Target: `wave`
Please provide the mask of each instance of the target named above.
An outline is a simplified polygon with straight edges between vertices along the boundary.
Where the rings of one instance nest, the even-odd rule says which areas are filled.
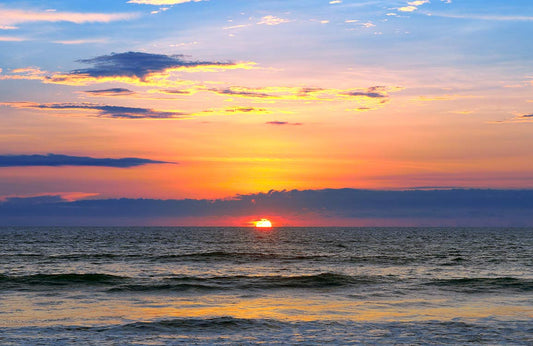
[[[136,322],[114,327],[117,329],[128,331],[150,331],[163,332],[175,330],[182,330],[202,332],[209,331],[219,332],[221,330],[241,330],[264,328],[272,328],[279,329],[284,323],[280,321],[267,319],[251,319],[237,318],[226,316],[221,317],[205,318],[181,318],[144,322]]]
[[[0,282],[3,288],[12,288],[15,286],[25,285],[30,286],[56,286],[79,285],[112,285],[121,283],[129,279],[125,277],[107,274],[95,273],[86,273],[82,274],[74,273],[66,273],[62,274],[39,274],[19,276],[9,276],[0,274]]]
[[[496,290],[511,290],[523,292],[533,291],[533,279],[522,279],[510,277],[497,277],[495,278],[467,278],[445,279],[431,281],[426,285],[441,287],[445,289],[458,290],[464,292],[478,293],[483,292],[490,292]]]
[[[334,288],[348,286],[376,284],[384,281],[383,278],[362,276],[357,277],[332,273],[322,273],[315,275],[289,276],[227,276],[202,278],[196,277],[181,277],[169,278],[156,283],[151,282],[146,284],[130,284],[117,286],[110,289],[110,291],[140,291],[163,290],[179,291],[192,290],[223,290],[236,289],[240,290],[267,289],[277,289],[296,288],[305,289]]]
[[[23,253],[5,254],[0,257],[32,257],[57,260],[80,260],[103,259],[139,259],[153,261],[174,261],[178,260],[189,261],[223,260],[236,261],[250,261],[273,260],[310,260],[331,257],[326,255],[294,255],[274,253],[248,252],[238,252],[213,251],[209,252],[197,252],[177,254],[150,255],[141,253],[132,254],[132,253],[123,254],[117,253],[81,253],[59,254]]]
[[[355,345],[384,345],[391,344],[414,345],[472,345],[531,345],[531,320],[507,321],[503,320],[457,321],[436,320],[430,321],[382,321],[320,320],[303,321],[295,320],[240,318],[224,316],[220,317],[209,317],[173,318],[94,326],[72,325],[57,325],[46,327],[25,326],[19,327],[0,328],[2,344],[25,345],[83,344],[94,345],[164,344],[225,345],[259,344],[274,345]]]
[[[244,290],[293,289],[307,289],[336,288],[371,285],[392,281],[391,277],[372,276],[352,276],[334,273],[323,273],[312,275],[288,276],[248,276],[244,275],[203,277],[191,276],[181,276],[161,278],[136,278],[106,274],[96,273],[79,274],[75,273],[68,273],[64,274],[40,274],[21,276],[14,276],[0,275],[0,282],[2,289],[14,289],[21,288],[40,289],[44,286],[62,287],[77,286],[93,286],[104,287],[108,292],[179,291],[205,291],[228,290]]]
[[[204,252],[180,254],[170,254],[157,256],[156,259],[161,260],[175,260],[177,259],[193,261],[200,260],[198,261],[213,260],[235,260],[239,261],[268,260],[305,260],[322,258],[328,256],[320,255],[292,255],[272,253],[246,252],[237,252],[215,251],[210,252]]]

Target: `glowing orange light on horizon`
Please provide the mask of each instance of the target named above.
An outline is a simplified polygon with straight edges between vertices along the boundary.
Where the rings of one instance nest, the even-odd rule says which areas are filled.
[[[258,228],[271,228],[272,226],[272,224],[270,220],[263,218],[262,219],[258,221],[254,221],[255,227]]]

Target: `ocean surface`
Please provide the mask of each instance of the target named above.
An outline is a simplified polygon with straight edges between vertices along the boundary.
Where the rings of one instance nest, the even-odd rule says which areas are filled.
[[[186,344],[201,345],[294,344],[317,345],[383,344],[410,345],[533,345],[533,229],[479,228],[275,228],[268,230],[248,228],[130,228],[89,228],[75,227],[0,228],[0,345],[159,345]]]

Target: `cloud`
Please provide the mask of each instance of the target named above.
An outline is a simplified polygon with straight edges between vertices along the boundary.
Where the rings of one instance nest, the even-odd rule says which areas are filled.
[[[173,71],[190,72],[194,72],[198,71],[207,72],[231,69],[250,69],[254,64],[249,62],[237,63],[228,61],[224,62],[214,61],[193,61],[185,59],[185,55],[170,55],[135,52],[129,52],[121,53],[113,53],[92,58],[77,60],[79,62],[93,66],[87,68],[74,70],[68,73],[62,74],[54,74],[43,79],[43,82],[72,85],[84,85],[96,82],[107,82],[114,81],[138,84],[139,82],[149,84],[155,84],[159,81],[168,79],[168,73]]]
[[[515,118],[515,119],[520,120],[533,120],[533,114],[524,114],[522,115],[521,115]]]
[[[124,88],[109,88],[111,89],[90,90],[85,91],[83,92],[93,96],[120,96],[131,95],[135,93],[131,90]]]
[[[267,110],[263,108],[249,107],[245,107],[239,106],[241,107],[237,107],[229,108],[225,109],[225,112],[234,113],[268,113],[268,111]]]
[[[248,24],[238,24],[240,25],[235,25],[224,27],[223,26],[223,30],[229,30],[238,29],[242,28],[247,27],[250,25]]]
[[[148,91],[154,93],[159,93],[175,95],[187,95],[192,93],[192,91],[190,90],[172,89],[165,89],[163,90]]]
[[[428,0],[414,0],[416,1],[412,1],[408,2],[409,5],[416,6],[420,6],[422,5],[431,2]]]
[[[127,2],[130,3],[138,4],[157,5],[155,6],[164,5],[170,5],[181,4],[191,2],[200,2],[205,0],[131,0]]]
[[[304,87],[299,90],[298,95],[303,96],[307,96],[312,94],[315,93],[324,91],[326,89],[314,87]]]
[[[105,105],[89,103],[47,103],[43,104],[28,102],[6,102],[0,104],[1,105],[17,108],[27,108],[43,110],[49,110],[66,111],[70,110],[79,111],[96,111],[95,116],[101,118],[130,119],[181,119],[189,117],[191,114],[178,111],[165,111],[146,108]]]
[[[239,87],[228,87],[230,88],[220,89],[210,89],[208,90],[218,94],[225,95],[240,96],[244,97],[263,98],[274,98],[275,96],[266,93],[260,92],[250,91],[246,91],[248,90],[247,88]]]
[[[7,79],[5,80],[11,79],[15,80],[19,79],[30,80],[42,80],[45,78],[46,72],[34,67],[27,67],[25,68],[20,68],[11,70],[12,75],[4,75],[0,76],[0,80]]]
[[[430,2],[429,0],[417,0],[413,1],[407,2],[408,6],[406,6],[398,8],[398,11],[405,12],[412,12],[417,10],[419,6],[426,4]]]
[[[261,19],[257,24],[263,25],[267,25],[272,26],[290,22],[290,20],[277,17],[270,15],[268,15],[261,18]]]
[[[114,21],[129,20],[139,17],[139,13],[86,13],[70,12],[48,11],[37,11],[13,9],[9,9],[0,7],[0,26],[5,27],[11,27],[13,24],[17,24],[29,22],[69,22],[78,24],[91,23],[106,23]]]
[[[447,18],[458,19],[478,20],[495,21],[533,21],[533,16],[528,16],[506,15],[494,15],[472,14],[453,14],[437,13],[431,12],[433,13],[425,13],[428,15],[435,17]]]
[[[417,10],[417,7],[415,6],[406,6],[398,8],[398,11],[405,12],[412,12]]]
[[[232,198],[211,200],[199,199],[164,200],[150,199],[102,199],[80,200],[69,202],[58,196],[43,196],[27,198],[6,198],[4,202],[0,202],[0,223],[4,225],[11,224],[26,224],[30,221],[42,225],[62,223],[62,224],[113,225],[133,224],[137,225],[154,224],[154,220],[161,219],[160,224],[181,224],[182,218],[196,218],[196,223],[206,225],[206,217],[217,217],[221,223],[233,217],[249,217],[253,215],[278,215],[283,218],[309,223],[320,219],[334,226],[338,220],[350,220],[353,226],[359,225],[366,220],[378,220],[373,223],[386,225],[395,224],[411,225],[454,226],[460,225],[471,226],[532,226],[531,210],[533,206],[533,190],[424,189],[419,190],[394,191],[376,190],[338,189],[278,191],[236,196]]]
[[[99,39],[89,39],[69,40],[63,40],[51,41],[54,43],[68,45],[86,44],[95,43],[105,43],[109,40],[102,38]]]
[[[299,102],[303,101],[310,102],[341,102],[345,103],[347,111],[358,110],[372,110],[380,108],[390,100],[390,93],[399,91],[404,89],[402,87],[392,86],[374,86],[366,88],[348,89],[332,89],[316,87],[274,87],[252,88],[237,86],[232,86],[227,88],[219,89],[213,88],[204,90],[213,92],[220,95],[225,95],[262,100],[263,99],[267,102],[273,99],[295,102]]]
[[[410,101],[430,102],[435,101],[449,101],[466,98],[473,98],[476,96],[466,95],[459,95],[453,94],[455,95],[445,94],[447,95],[437,96],[420,96],[416,98],[410,99]]]
[[[0,36],[0,42],[19,42],[27,40],[24,38],[12,36]]]
[[[94,65],[89,68],[71,71],[71,75],[85,75],[96,78],[100,77],[121,76],[138,78],[142,80],[151,74],[173,68],[187,67],[208,66],[219,65],[221,66],[234,64],[230,62],[189,61],[185,60],[183,55],[172,55],[154,54],[139,52],[128,52],[124,53],[114,53],[93,58],[79,60],[79,62]]]
[[[199,116],[214,115],[221,115],[229,113],[246,113],[261,114],[270,113],[267,109],[261,108],[242,106],[237,106],[229,108],[214,109],[202,110],[198,112],[191,113],[171,110],[156,110],[148,108],[119,106],[97,104],[93,103],[44,103],[44,104],[29,102],[0,102],[0,105],[16,108],[22,108],[33,109],[45,111],[76,111],[75,115],[80,115],[91,116],[100,118],[121,119],[188,119]]]
[[[32,203],[37,204],[55,202],[62,202],[66,201],[70,202],[82,199],[86,199],[90,197],[98,196],[100,194],[98,193],[74,192],[70,191],[71,192],[58,192],[48,193],[17,195],[8,195],[0,196],[0,202],[4,202],[9,199],[11,203],[16,200],[20,201],[24,204],[30,204]]]
[[[16,167],[39,166],[49,166],[53,167],[62,166],[90,166],[107,167],[126,168],[149,164],[165,164],[170,162],[150,160],[151,159],[135,158],[97,158],[78,156],[73,156],[54,154],[41,155],[37,154],[33,155],[0,155],[0,167]]]
[[[374,87],[370,87],[363,91],[356,90],[354,91],[343,92],[342,95],[353,96],[359,96],[371,98],[387,98],[388,94],[386,92],[386,87],[382,86],[372,86]]]
[[[295,126],[304,125],[301,123],[292,123],[285,121],[270,121],[265,123],[265,124],[272,125],[291,125]]]
[[[343,95],[352,96],[362,96],[372,98],[386,98],[387,96],[387,95],[377,92],[367,92],[357,91],[353,91],[351,92],[347,92],[343,93]]]

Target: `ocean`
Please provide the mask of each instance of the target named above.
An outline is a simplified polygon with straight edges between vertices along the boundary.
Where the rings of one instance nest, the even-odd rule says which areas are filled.
[[[5,227],[0,229],[0,345],[7,345],[213,345],[289,345],[294,344],[317,345],[446,345],[533,345],[533,228],[275,228],[263,230],[254,228],[148,227]]]

